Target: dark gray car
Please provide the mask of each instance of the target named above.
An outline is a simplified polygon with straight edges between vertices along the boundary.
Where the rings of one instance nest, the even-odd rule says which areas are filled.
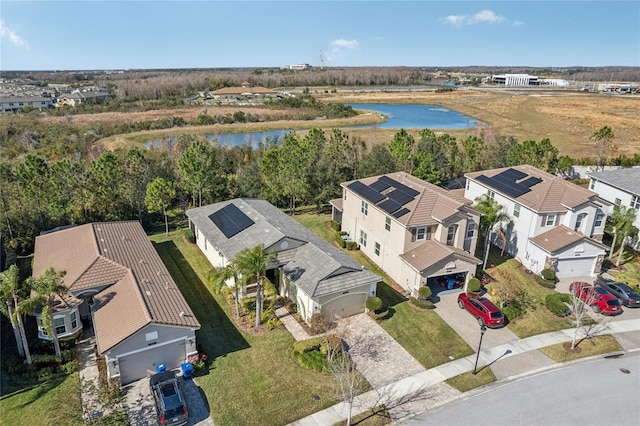
[[[188,412],[181,384],[181,380],[173,371],[164,371],[151,376],[150,381],[150,388],[154,401],[157,413],[157,417],[159,425],[168,425],[173,426],[186,425],[188,420]]]
[[[596,285],[603,288],[611,293],[620,300],[621,304],[627,307],[640,307],[640,295],[629,286],[627,284],[623,283],[606,280],[600,280]]]

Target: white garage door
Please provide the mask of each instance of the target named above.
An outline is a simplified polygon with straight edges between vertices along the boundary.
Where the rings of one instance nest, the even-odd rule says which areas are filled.
[[[363,293],[357,294],[348,294],[337,298],[323,305],[322,309],[322,313],[326,318],[333,319],[337,319],[350,316],[359,313],[364,312],[367,295]]]
[[[186,359],[185,341],[176,342],[161,346],[152,346],[143,351],[122,357],[118,357],[122,385],[156,373],[156,367],[161,364],[165,365],[167,370],[178,368]]]
[[[557,275],[559,278],[572,277],[587,276],[591,275],[594,266],[595,258],[571,258],[567,259],[559,259],[557,265]]]

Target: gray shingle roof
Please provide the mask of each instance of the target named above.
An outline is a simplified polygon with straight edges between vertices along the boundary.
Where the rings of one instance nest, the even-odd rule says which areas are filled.
[[[330,244],[265,200],[251,199],[234,199],[189,210],[185,213],[207,240],[211,244],[229,259],[243,249],[263,243],[266,248],[273,247],[278,253],[278,261],[286,264],[283,268],[284,274],[309,296],[314,297],[358,286],[368,282],[377,282],[380,278],[334,246]],[[208,216],[232,202],[243,212],[256,223],[227,239]],[[296,248],[281,248],[277,243],[285,239],[299,241],[303,244]]]
[[[592,172],[588,173],[588,176],[634,195],[640,196],[640,185],[637,184],[640,182],[640,167],[634,167],[630,168],[625,168],[614,170],[610,170],[598,172]]]

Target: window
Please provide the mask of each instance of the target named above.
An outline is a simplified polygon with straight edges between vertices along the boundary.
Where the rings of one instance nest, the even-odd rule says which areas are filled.
[[[448,227],[447,236],[447,240],[446,244],[452,246],[454,245],[455,237],[457,226],[458,225],[451,225]]]
[[[365,214],[363,215],[368,215],[368,203],[364,201],[361,201],[361,213]]]
[[[545,221],[544,226],[551,226],[555,224],[556,216],[555,214],[550,214],[546,216],[546,220]]]
[[[600,213],[597,213],[594,226],[597,227],[598,227],[602,226],[603,222],[605,216],[604,213],[598,212]]]
[[[78,327],[77,316],[77,312],[75,311],[73,311],[70,316],[71,320],[71,322],[72,330],[77,328]]]
[[[491,190],[488,190],[487,193],[488,197],[493,200],[495,195],[495,192]]]
[[[367,243],[367,234],[363,231],[361,229],[360,234],[360,238],[359,243],[364,247],[366,247]]]
[[[346,189],[343,189],[343,199],[346,200],[347,198],[347,193]]]
[[[636,209],[640,209],[640,197],[636,195],[632,198],[630,205],[632,208]]]
[[[470,222],[467,227],[467,231],[466,236],[467,239],[470,239],[474,237],[476,228],[477,226],[475,222]]]
[[[205,237],[204,242],[204,250],[207,251],[207,240]]]
[[[152,331],[154,332],[146,333],[145,335],[145,339],[147,342],[158,339],[158,331]]]
[[[595,185],[595,179],[591,179],[589,189],[592,190],[594,189]]]
[[[66,333],[66,327],[64,317],[57,317],[59,318],[54,318],[54,324],[56,335],[60,335]]]
[[[375,244],[375,253],[378,257],[380,254],[380,245],[377,241]]]
[[[386,217],[385,220],[385,229],[386,231],[390,231],[391,227],[391,219],[388,217]]]
[[[470,181],[468,178],[466,181],[466,189],[469,190],[470,186]]]
[[[586,213],[582,213],[577,216],[576,223],[574,229],[576,231],[581,231],[583,224],[584,220],[587,215]]]
[[[426,240],[430,240],[431,238],[431,226],[424,228],[418,228],[416,231],[416,240],[421,241]]]
[[[621,205],[621,199],[617,198],[615,198],[615,205],[619,205],[617,206]]]
[[[514,211],[513,213],[514,217],[519,217],[520,215],[521,204],[515,203],[514,206]]]

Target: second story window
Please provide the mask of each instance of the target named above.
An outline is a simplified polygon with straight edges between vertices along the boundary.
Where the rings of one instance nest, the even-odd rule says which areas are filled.
[[[595,181],[596,183],[595,179],[591,179],[589,189],[592,190],[595,188]]]
[[[470,222],[467,227],[466,238],[469,239],[473,238],[475,234],[476,227],[476,223],[472,222]]]
[[[549,214],[545,216],[543,216],[542,226],[552,226],[555,224],[557,215],[553,214]]]
[[[640,209],[640,197],[636,195],[634,196],[633,196],[631,201],[630,206],[635,209]]]
[[[582,231],[582,227],[584,223],[584,219],[585,219],[587,215],[586,213],[582,213],[577,216],[576,223],[574,229],[576,231]]]
[[[598,212],[600,213],[597,213],[594,225],[595,227],[599,227],[602,226],[605,217],[604,213]]]
[[[521,204],[515,203],[514,206],[514,211],[513,213],[514,217],[519,217],[520,215]]]
[[[421,241],[426,240],[430,240],[431,238],[431,226],[424,228],[418,228],[416,231],[416,240]]]
[[[447,235],[447,239],[446,244],[452,246],[454,245],[456,233],[457,225],[450,225],[448,228]]]
[[[615,198],[614,204],[619,206],[620,204],[621,206],[621,199],[617,198]]]
[[[391,219],[388,217],[386,217],[385,220],[385,229],[386,231],[390,231],[391,227]]]
[[[361,201],[361,213],[365,214],[363,215],[368,215],[368,203],[364,201]]]
[[[375,253],[378,257],[380,254],[380,249],[381,247],[379,243],[377,241],[375,244]]]
[[[487,194],[488,198],[492,199],[493,201],[495,194],[495,192],[491,190],[488,190]]]
[[[363,231],[361,229],[360,234],[360,238],[359,243],[364,247],[366,247],[367,243],[367,234]]]

